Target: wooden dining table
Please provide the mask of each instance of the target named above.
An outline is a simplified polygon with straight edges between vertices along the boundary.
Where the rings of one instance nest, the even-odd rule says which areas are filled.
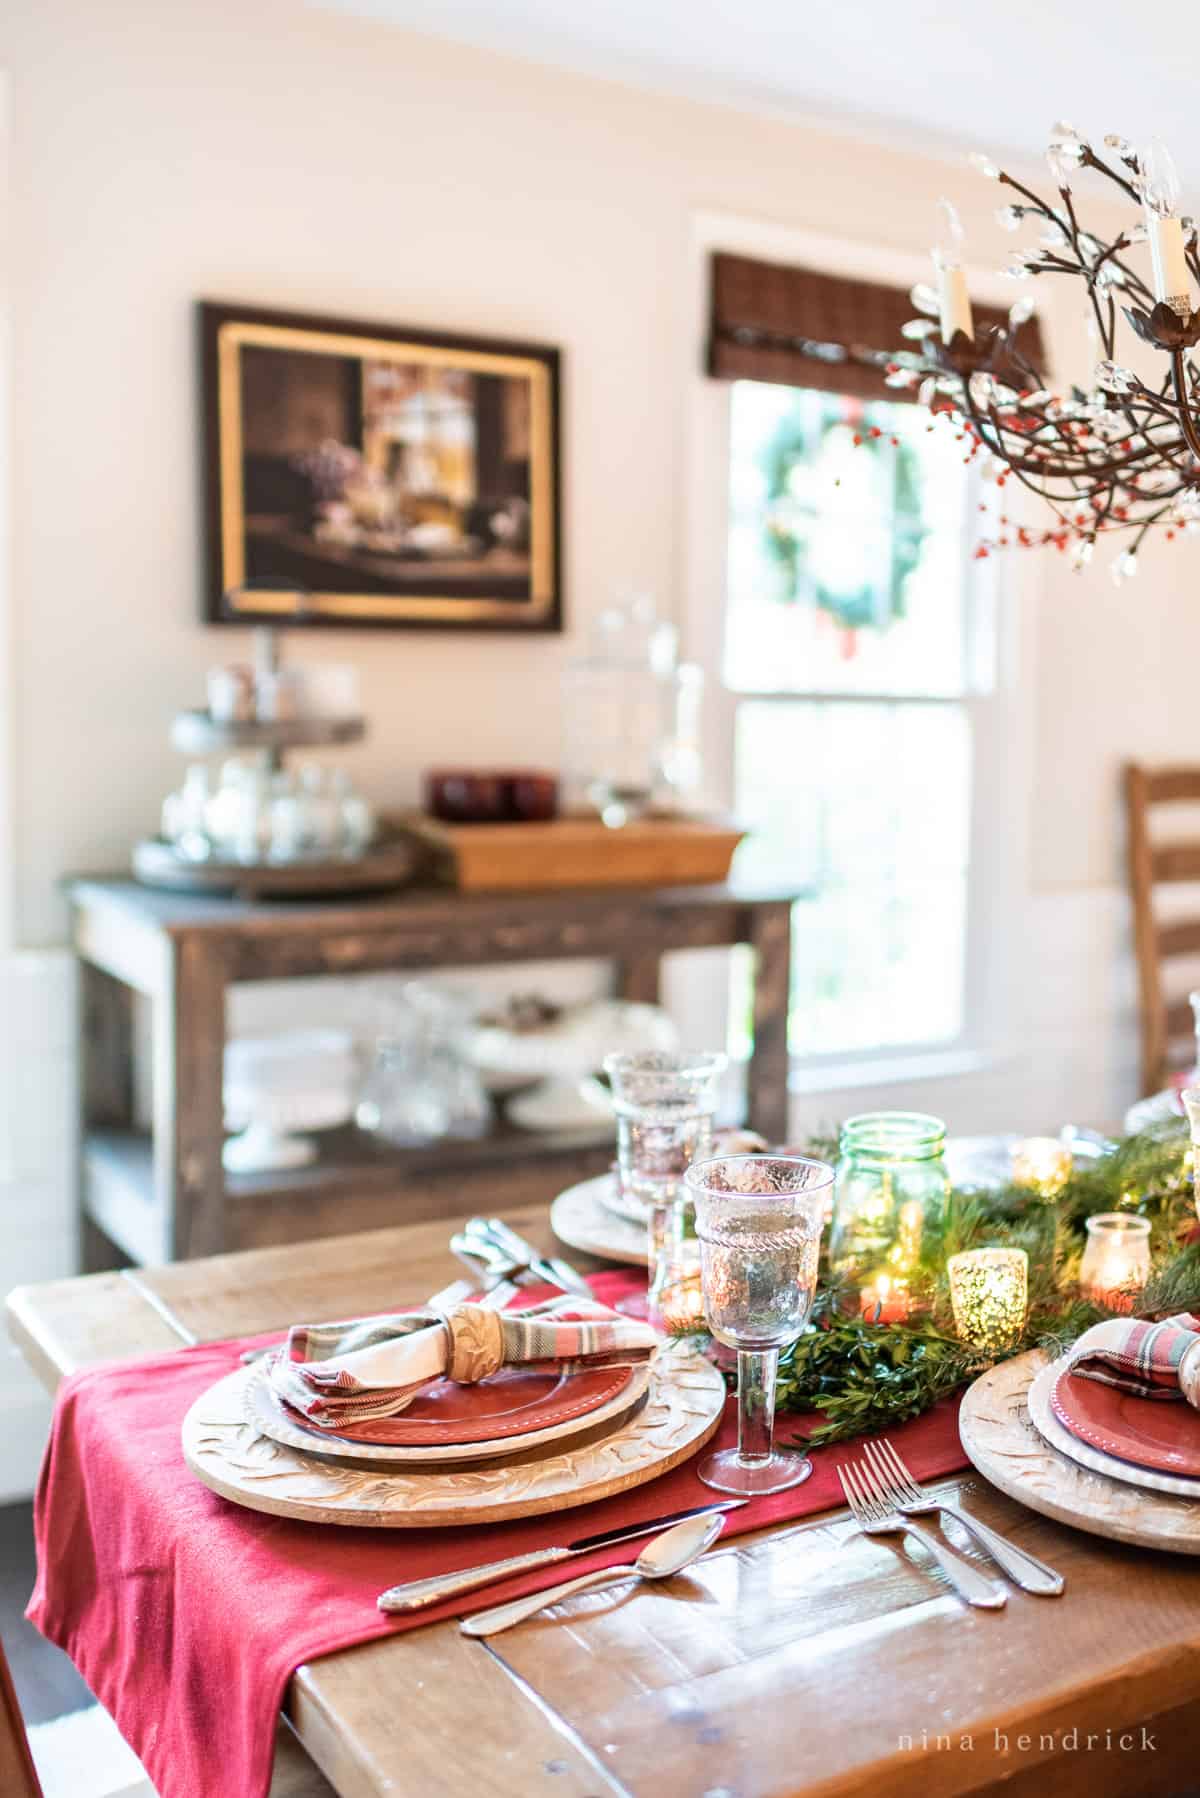
[[[934,1798],[1001,1790],[1015,1798],[1179,1793],[1196,1784],[1200,1728],[1200,1559],[1120,1546],[1051,1522],[1011,1502],[971,1471],[936,1484],[959,1491],[967,1507],[1063,1572],[1068,1586],[1058,1600],[1012,1592],[1003,1612],[967,1610],[919,1548],[859,1533],[843,1510],[723,1542],[676,1581],[584,1593],[490,1641],[466,1639],[453,1621],[438,1623],[317,1660],[296,1670],[286,1698],[285,1718],[341,1798],[422,1798],[483,1793],[492,1798],[824,1798],[859,1792],[878,1798]],[[301,1316],[350,1316],[417,1302],[459,1272],[447,1246],[452,1225],[441,1221],[17,1288],[6,1303],[12,1337],[51,1391],[66,1374],[105,1362],[284,1327]],[[541,1248],[556,1246],[545,1208],[509,1211],[508,1220]]]

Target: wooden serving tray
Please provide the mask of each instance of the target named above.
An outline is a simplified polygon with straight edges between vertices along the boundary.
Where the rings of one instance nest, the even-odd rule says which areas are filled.
[[[669,817],[638,819],[613,830],[592,817],[570,816],[547,822],[453,825],[415,812],[394,820],[421,846],[433,875],[465,891],[550,890],[576,887],[612,887],[719,884],[727,879],[733,855],[745,832],[727,820]]]

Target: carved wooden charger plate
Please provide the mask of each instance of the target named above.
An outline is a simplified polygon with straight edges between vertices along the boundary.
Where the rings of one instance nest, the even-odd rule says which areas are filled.
[[[988,1370],[966,1391],[958,1424],[964,1450],[977,1469],[1004,1493],[1030,1508],[1076,1528],[1115,1540],[1187,1554],[1200,1554],[1200,1502],[1144,1488],[1091,1469],[1057,1451],[1034,1424],[1028,1405],[1029,1388],[1049,1363],[1042,1351],[1034,1350]]]
[[[605,1174],[574,1185],[558,1195],[551,1207],[551,1223],[556,1235],[567,1246],[599,1258],[645,1267],[647,1263],[647,1225],[618,1214],[606,1200],[611,1198],[614,1186],[613,1176]]]
[[[258,1371],[252,1366],[227,1375],[192,1405],[182,1426],[183,1455],[190,1471],[220,1496],[252,1509],[310,1521],[365,1527],[418,1528],[496,1522],[590,1503],[652,1480],[688,1459],[713,1435],[721,1419],[726,1391],[721,1373],[686,1344],[672,1344],[660,1349],[650,1367],[649,1391],[643,1406],[609,1432],[573,1445],[552,1444],[537,1452],[477,1465],[404,1470],[325,1459],[267,1437],[245,1418],[246,1387]]]

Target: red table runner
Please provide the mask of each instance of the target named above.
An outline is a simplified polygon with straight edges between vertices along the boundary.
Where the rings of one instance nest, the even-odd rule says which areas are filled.
[[[67,1652],[139,1756],[162,1798],[265,1798],[270,1781],[276,1717],[293,1670],[317,1657],[546,1587],[566,1577],[556,1565],[409,1616],[386,1617],[376,1609],[376,1595],[388,1586],[660,1516],[717,1497],[697,1479],[692,1461],[637,1489],[575,1510],[488,1526],[410,1531],[328,1527],[250,1512],[214,1495],[187,1471],[179,1431],[187,1409],[204,1390],[238,1366],[245,1339],[182,1349],[166,1356],[108,1365],[71,1376],[61,1385],[34,1508],[39,1577],[27,1614],[46,1636]],[[819,1452],[810,1481],[727,1514],[727,1536],[833,1508],[844,1502],[835,1469],[851,1448]],[[936,1477],[966,1465],[957,1432],[957,1402],[950,1401],[891,1433],[918,1478]],[[571,1574],[625,1561],[631,1552],[625,1543],[574,1562]],[[609,1303],[636,1284],[628,1272],[612,1272],[590,1282]],[[736,1439],[735,1407],[731,1398],[715,1446]],[[783,1415],[778,1424],[783,1440],[808,1422]]]

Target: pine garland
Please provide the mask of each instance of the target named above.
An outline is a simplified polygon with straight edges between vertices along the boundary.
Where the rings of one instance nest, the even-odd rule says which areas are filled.
[[[1013,1184],[987,1190],[952,1190],[940,1211],[926,1214],[919,1263],[910,1286],[923,1320],[907,1324],[881,1322],[839,1311],[839,1289],[824,1262],[810,1328],[780,1359],[776,1406],[783,1412],[820,1412],[823,1420],[807,1439],[809,1446],[821,1446],[906,1421],[962,1387],[989,1363],[956,1339],[945,1268],[948,1257],[959,1250],[996,1244],[1025,1248],[1029,1257],[1029,1311],[1023,1336],[1000,1359],[1040,1346],[1058,1355],[1094,1324],[1119,1312],[1080,1296],[1077,1277],[1090,1215],[1121,1210],[1151,1221],[1152,1276],[1134,1304],[1135,1315],[1150,1317],[1200,1309],[1200,1245],[1192,1183],[1190,1142],[1184,1125],[1171,1123],[1123,1139],[1108,1153],[1079,1168],[1052,1200]],[[808,1145],[830,1159],[829,1142]]]

